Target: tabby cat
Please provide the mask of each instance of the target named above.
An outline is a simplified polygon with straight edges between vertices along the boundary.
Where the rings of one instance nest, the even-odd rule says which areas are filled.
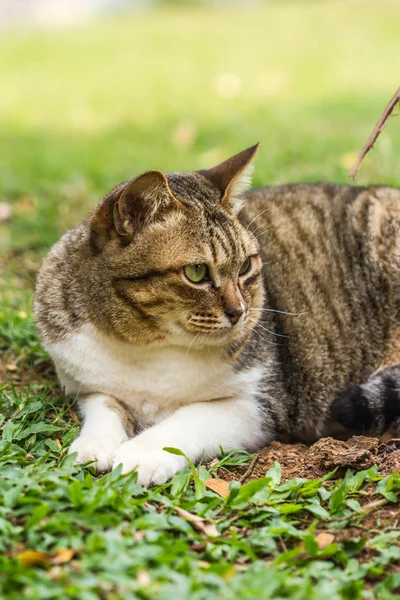
[[[325,435],[341,435],[359,432],[379,435],[389,428],[400,431],[400,190],[381,186],[367,188],[320,184],[287,185],[246,191],[252,161],[258,146],[251,147],[210,170],[167,174],[152,170],[114,188],[81,224],[72,229],[52,248],[40,271],[37,285],[35,311],[42,342],[54,361],[61,384],[68,396],[78,399],[84,420],[80,435],[70,447],[79,462],[93,461],[100,472],[122,464],[123,473],[136,469],[142,485],[163,483],[187,464],[185,458],[162,450],[166,447],[180,448],[191,461],[207,460],[232,449],[256,450],[275,439],[311,442]]]

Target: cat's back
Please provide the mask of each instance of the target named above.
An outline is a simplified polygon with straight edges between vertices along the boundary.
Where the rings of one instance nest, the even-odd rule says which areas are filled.
[[[291,271],[295,265],[302,278],[318,287],[317,280],[325,281],[331,293],[337,283],[342,288],[345,283],[344,274],[351,275],[353,284],[361,283],[368,271],[369,279],[375,274],[390,267],[394,269],[390,275],[392,279],[396,276],[395,270],[399,263],[400,233],[400,189],[382,186],[361,187],[336,185],[327,183],[297,184],[261,188],[248,193],[244,217],[258,238],[265,261],[266,275],[272,270],[275,277],[284,270],[288,286],[295,293],[289,279],[297,275]]]
[[[396,321],[400,286],[399,259],[400,237],[400,189],[376,186],[368,188],[323,184],[290,185],[262,188],[248,193],[243,218],[258,238],[261,248],[266,289],[266,308],[283,312],[267,313],[268,318],[273,315],[274,331],[287,337],[270,338],[279,343],[278,352],[286,387],[291,394],[316,399],[316,411],[319,400],[331,397],[352,383],[358,383],[370,375],[380,364]]]

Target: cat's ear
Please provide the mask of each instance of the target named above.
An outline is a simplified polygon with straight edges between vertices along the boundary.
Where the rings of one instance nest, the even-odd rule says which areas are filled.
[[[219,190],[221,194],[221,203],[232,210],[238,215],[243,205],[242,193],[250,187],[251,183],[251,176],[253,169],[252,161],[257,153],[260,144],[258,143],[223,162],[215,167],[208,170],[203,170],[199,172],[212,182]]]
[[[116,235],[124,239],[126,243],[130,242],[136,232],[140,231],[146,224],[161,218],[169,211],[179,207],[179,202],[173,196],[169,187],[167,177],[160,171],[155,170],[146,172],[132,180],[115,188],[107,195],[91,217],[91,245],[100,251],[107,241]]]

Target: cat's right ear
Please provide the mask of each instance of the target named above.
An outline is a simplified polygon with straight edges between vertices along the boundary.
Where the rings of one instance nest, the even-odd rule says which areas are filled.
[[[173,196],[169,187],[167,177],[160,171],[148,171],[132,180],[116,187],[106,196],[91,216],[90,227],[90,240],[92,248],[97,251],[101,251],[107,242],[115,237],[119,237],[127,244],[131,241],[135,233],[139,231],[148,223],[162,218],[168,211],[179,208],[179,201]]]
[[[252,162],[259,148],[259,143],[239,153],[220,164],[208,170],[199,171],[199,173],[208,179],[220,192],[221,204],[238,215],[243,205],[243,200],[242,193],[251,186],[251,174],[253,169]]]

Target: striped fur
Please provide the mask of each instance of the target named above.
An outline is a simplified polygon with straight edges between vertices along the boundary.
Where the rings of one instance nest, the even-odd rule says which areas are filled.
[[[363,383],[378,369],[400,361],[398,341],[398,314],[400,298],[400,190],[383,187],[361,188],[324,184],[301,184],[252,191],[248,193],[244,218],[250,221],[260,213],[252,225],[260,242],[264,266],[264,280],[266,292],[265,308],[283,312],[264,312],[263,324],[270,329],[287,337],[266,336],[268,340],[277,342],[276,359],[279,365],[279,378],[284,390],[274,408],[276,429],[299,440],[311,440],[323,434],[331,433],[331,405],[335,398],[351,386]],[[358,430],[369,432],[367,412],[364,419],[358,410]],[[345,427],[349,422],[336,409],[334,415]],[[370,431],[382,433],[382,426],[387,420],[381,418],[381,427],[374,426]],[[264,356],[271,353],[270,348],[264,347]],[[254,353],[262,344],[257,342]]]
[[[68,233],[51,250],[40,271],[36,293],[35,314],[42,339],[55,360],[60,379],[72,393],[112,395],[119,402],[118,409],[132,411],[130,421],[148,427],[153,419],[133,407],[129,396],[110,389],[98,389],[66,364],[62,348],[72,347],[82,332],[95,331],[105,348],[117,342],[128,349],[143,348],[143,356],[155,357],[153,350],[171,348],[171,356],[181,348],[192,357],[197,378],[202,360],[233,381],[251,371],[248,392],[258,405],[254,436],[242,436],[240,443],[249,449],[275,438],[309,441],[343,430],[379,434],[389,427],[399,427],[400,349],[398,316],[400,307],[400,190],[381,186],[367,188],[321,184],[303,184],[239,191],[257,147],[252,148],[209,171],[167,174],[151,171],[112,190],[82,223]],[[182,271],[186,264],[208,264],[209,278],[199,285],[189,282]],[[225,397],[225,380],[215,386],[215,400]],[[251,269],[242,276],[238,275],[242,263],[251,256]],[[238,326],[228,322],[227,315],[241,309]],[[179,371],[167,379],[179,388]],[[101,397],[102,411],[115,404]],[[159,480],[172,470],[170,464]],[[182,397],[174,409],[179,413]],[[175,365],[187,361],[176,358]]]

